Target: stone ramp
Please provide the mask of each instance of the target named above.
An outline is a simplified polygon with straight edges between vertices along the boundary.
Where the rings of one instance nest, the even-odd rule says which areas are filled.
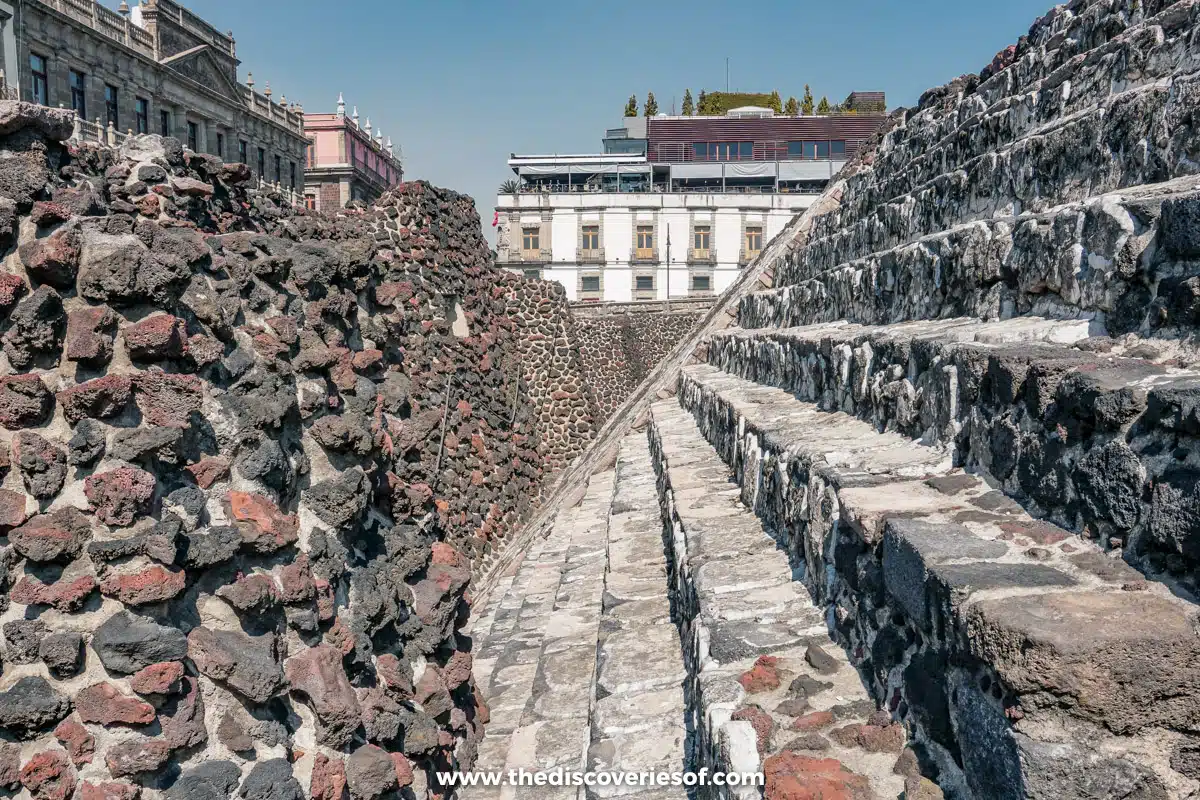
[[[906,782],[895,770],[906,739],[903,728],[878,709],[840,647],[829,641],[823,610],[814,605],[803,584],[794,580],[793,570],[780,542],[739,499],[740,488],[729,480],[729,470],[702,435],[691,416],[672,401],[652,405],[651,441],[656,460],[664,521],[671,531],[672,586],[677,596],[688,674],[687,689],[689,712],[697,731],[697,766],[716,772],[767,772],[767,797],[898,797]],[[757,787],[699,790],[699,798],[758,798],[762,790]]]
[[[474,770],[504,770],[592,772],[662,771],[679,772],[684,768],[686,731],[682,689],[683,669],[678,636],[670,615],[661,527],[654,497],[654,476],[644,435],[638,433],[623,440],[615,469],[593,474],[581,503],[558,516],[548,537],[535,541],[511,578],[505,577],[471,630],[476,642],[475,666],[491,716]],[[458,795],[467,800],[615,797],[661,800],[686,797],[684,792],[646,786],[588,788],[507,785],[462,789]]]
[[[873,692],[909,729],[928,761],[926,769],[948,793],[969,791],[976,797],[1084,796],[1062,792],[1090,781],[1098,797],[1124,797],[1122,786],[1153,796],[1184,797],[1193,783],[1167,765],[1162,753],[1191,747],[1185,732],[1200,719],[1200,648],[1195,631],[1196,608],[1089,543],[1029,514],[981,479],[955,468],[947,450],[923,445],[844,413],[823,411],[785,391],[757,384],[705,364],[684,368],[678,398],[734,474],[741,498],[778,537],[798,575],[829,613],[832,629]]]

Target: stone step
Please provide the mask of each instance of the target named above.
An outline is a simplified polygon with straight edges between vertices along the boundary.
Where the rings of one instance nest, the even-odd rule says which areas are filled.
[[[661,521],[656,500],[654,471],[644,433],[622,440],[615,469],[593,476],[580,505],[561,514],[545,539],[533,543],[502,595],[480,615],[475,670],[490,708],[490,719],[474,770],[594,772],[680,772],[686,767],[686,730],[682,683],[684,675],[679,636],[671,615]],[[465,800],[553,799],[585,798],[584,788],[507,785],[463,790]],[[687,791],[679,787],[595,786],[585,796],[683,800]]]
[[[932,234],[886,242],[865,241],[853,228],[823,239],[815,239],[776,270],[773,289],[746,294],[739,303],[739,324],[747,328],[806,325],[842,319],[867,324],[965,315],[993,319],[1020,314],[1097,318],[1099,332],[1176,334],[1194,324],[1189,282],[1181,277],[1180,262],[1190,257],[1185,241],[1190,224],[1178,210],[1199,203],[1196,178],[1192,177],[1165,183],[1129,188],[1037,213],[1006,214],[945,228],[935,227]]]
[[[674,402],[664,401],[652,405],[651,435],[664,521],[670,530],[671,581],[684,640],[689,715],[696,735],[696,766],[722,772],[767,772],[766,797],[897,797],[906,780],[893,771],[905,742],[904,729],[879,712],[841,649],[829,641],[823,611],[814,606],[803,584],[796,581],[787,555],[756,516],[738,501],[739,488],[729,480],[729,470],[701,435],[693,419]],[[742,787],[699,796],[719,798],[758,798],[759,787]],[[811,794],[789,794],[805,788]]]
[[[1059,527],[1037,520],[977,476],[956,469],[946,449],[924,445],[841,412],[824,411],[781,389],[758,385],[707,364],[684,368],[677,398],[734,474],[740,497],[777,536],[793,566],[828,614],[835,633],[877,698],[906,723],[934,777],[948,794],[970,790],[976,798],[1181,796],[1195,784],[1188,758],[1200,745],[1193,733],[1200,722],[1200,654],[1195,606]]]
[[[1200,571],[1200,528],[1190,522],[1200,502],[1193,488],[1200,484],[1200,429],[1188,421],[1200,405],[1200,373],[1087,350],[1086,323],[1019,318],[993,323],[964,320],[926,321],[879,327],[838,324],[774,330],[731,330],[713,336],[707,353],[711,365],[757,383],[782,389],[825,410],[839,410],[869,421],[876,428],[950,447],[954,462],[982,475],[1040,517],[1124,551],[1125,557],[1150,577],[1169,580],[1178,591],[1195,595]]]
[[[594,772],[682,772],[687,762],[685,712],[683,689],[684,671],[679,635],[671,616],[662,523],[658,510],[655,473],[644,432],[630,434],[622,440],[617,461],[614,500],[609,512],[603,614],[601,621],[588,769]],[[595,787],[595,797],[687,798],[684,787],[608,787]]]
[[[498,607],[488,635],[479,641],[474,670],[489,708],[490,719],[474,767],[475,771],[518,770],[583,770],[590,739],[589,715],[602,604],[607,514],[612,502],[615,474],[612,470],[592,475],[581,503],[557,517],[547,538],[533,543]],[[575,798],[575,789],[509,786],[472,788],[461,791],[463,800],[507,800],[518,797]]]

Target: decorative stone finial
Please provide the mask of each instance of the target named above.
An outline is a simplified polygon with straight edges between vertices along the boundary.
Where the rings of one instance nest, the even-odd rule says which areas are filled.
[[[117,9],[120,14],[127,17],[130,13],[130,8],[128,4],[125,0],[122,0]]]
[[[286,109],[288,105],[286,95],[281,94],[280,103],[281,107]]]
[[[339,92],[337,104],[337,116],[343,119],[346,115],[346,105],[344,99],[343,93]]]
[[[372,124],[369,117],[367,117],[366,120],[365,130],[369,138],[372,133]]]
[[[359,114],[356,106],[354,106],[352,115],[351,119],[355,126],[355,127],[359,127]]]
[[[269,98],[272,96],[272,92],[269,81],[267,81],[264,93],[267,98]]]
[[[253,90],[255,83],[252,72],[248,72],[246,85]]]
[[[388,137],[385,146],[389,154],[389,155],[393,155],[393,149],[394,145],[390,137]]]

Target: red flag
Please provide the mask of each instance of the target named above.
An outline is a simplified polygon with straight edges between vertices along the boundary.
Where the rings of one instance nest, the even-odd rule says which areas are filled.
[[[498,226],[499,214],[497,210],[494,214],[494,218],[493,220],[492,227],[496,227]]]

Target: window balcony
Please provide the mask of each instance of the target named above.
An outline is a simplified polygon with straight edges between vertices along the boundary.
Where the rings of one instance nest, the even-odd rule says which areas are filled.
[[[629,260],[631,264],[640,265],[654,265],[660,262],[656,248],[632,248]]]
[[[761,249],[748,250],[744,246],[740,251],[738,263],[741,267],[747,265],[761,254]]]
[[[687,263],[690,265],[694,264],[699,265],[710,265],[715,264],[717,260],[717,256],[715,248],[700,249],[692,248],[688,251]]]
[[[533,250],[513,249],[508,252],[508,263],[519,264],[549,264],[552,260],[552,251],[548,249]]]
[[[579,250],[577,254],[577,261],[581,264],[601,264],[605,263],[605,249],[601,247],[602,248],[584,249]]]

